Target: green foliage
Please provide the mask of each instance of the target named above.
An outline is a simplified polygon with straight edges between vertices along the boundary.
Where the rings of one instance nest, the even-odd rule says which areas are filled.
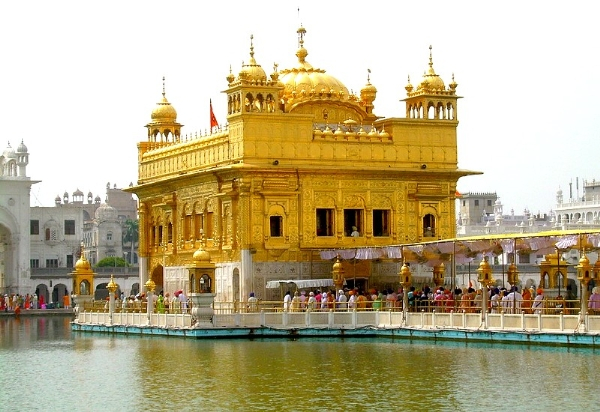
[[[128,264],[123,258],[119,257],[106,257],[102,259],[95,265],[98,267],[126,267],[130,266]]]
[[[139,233],[139,224],[138,220],[127,219],[124,223],[123,240],[126,243],[135,243],[138,241]]]

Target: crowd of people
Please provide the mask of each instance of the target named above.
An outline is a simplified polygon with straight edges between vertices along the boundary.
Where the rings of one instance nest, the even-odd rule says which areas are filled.
[[[188,298],[182,290],[174,292],[171,296],[170,292],[165,294],[162,290],[158,295],[154,294],[152,296],[152,303],[154,308],[154,312],[162,314],[168,313],[175,314],[188,313],[188,309],[191,307],[191,303]],[[117,305],[120,305],[121,311],[140,310],[147,304],[148,300],[147,295],[143,293],[139,293],[135,295],[126,296],[123,292],[117,301]]]
[[[399,311],[403,310],[404,298],[404,291],[402,287],[396,291],[392,289],[363,291],[357,288],[340,290],[323,290],[286,292],[283,301],[283,310],[293,312],[304,311],[355,310],[384,310]],[[550,298],[545,297],[543,288],[521,288],[513,286],[508,289],[499,287],[489,288],[486,301],[488,313],[526,314],[549,313],[559,311],[568,314],[573,310],[562,295]],[[434,289],[425,286],[421,289],[417,289],[413,286],[407,291],[407,311],[423,311],[480,313],[484,302],[482,290],[469,287],[452,289],[441,286]],[[591,296],[589,302],[590,313],[600,314],[600,287],[596,287]],[[252,309],[257,309],[258,305],[254,303]]]
[[[18,314],[21,310],[40,309],[45,309],[49,308],[60,307],[69,309],[71,306],[71,297],[67,294],[65,294],[62,300],[62,305],[57,303],[47,304],[43,295],[38,296],[37,294],[27,294],[23,295],[18,293],[0,295],[0,311],[7,312],[14,312]]]

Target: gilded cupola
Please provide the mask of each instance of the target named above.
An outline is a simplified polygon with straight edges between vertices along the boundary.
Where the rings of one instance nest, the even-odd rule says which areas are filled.
[[[165,88],[165,79],[163,76],[163,86],[162,97],[161,101],[157,103],[151,114],[151,118],[152,122],[159,123],[168,123],[175,122],[177,118],[177,113],[174,107],[169,102],[166,97]]]
[[[84,247],[81,243],[80,250],[80,257],[76,263],[75,266],[75,272],[81,273],[83,272],[87,272],[91,271],[91,266],[90,262],[86,259],[84,251]]]
[[[370,79],[370,75],[371,71],[368,68],[367,83],[362,89],[360,95],[361,101],[365,106],[367,113],[372,113],[374,107],[373,103],[376,98],[377,91],[376,87],[371,84]]]
[[[349,100],[349,95],[348,90],[344,84],[333,76],[327,74],[325,70],[314,68],[306,59],[308,52],[304,45],[304,36],[307,30],[301,27],[297,30],[299,47],[296,53],[298,60],[296,67],[282,70],[280,79],[285,87],[283,94],[283,99],[293,104],[300,101],[319,99],[326,99],[346,101]]]
[[[158,102],[151,114],[151,121],[146,126],[148,133],[148,142],[165,144],[179,141],[182,125],[177,122],[177,113],[175,109],[167,99],[165,91],[165,77],[163,77],[162,101]]]
[[[250,61],[246,64],[242,64],[242,68],[238,76],[240,80],[254,84],[261,84],[266,82],[267,78],[266,74],[261,65],[257,63],[254,57],[253,34],[250,37]]]
[[[433,91],[440,91],[445,90],[445,85],[443,81],[440,76],[436,74],[433,67],[432,50],[432,46],[429,47],[430,52],[429,59],[429,66],[428,70],[423,74],[423,79],[416,90]]]

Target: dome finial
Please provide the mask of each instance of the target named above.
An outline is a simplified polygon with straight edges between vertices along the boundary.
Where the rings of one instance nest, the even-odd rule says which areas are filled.
[[[367,72],[368,72],[367,79],[367,83],[370,84],[370,75],[371,71],[368,67]]]
[[[250,54],[252,60],[254,56],[253,37],[253,34],[251,34],[250,39]]]
[[[166,95],[165,79],[165,76],[163,76],[162,79],[163,84],[162,85],[162,95],[164,99]]]
[[[304,41],[304,37],[306,33],[306,30],[301,24],[300,29],[299,27],[297,31],[298,35],[298,46],[299,48],[303,48]]]
[[[430,52],[429,61],[429,66],[432,70],[433,69],[432,52],[432,45],[430,45],[429,48]]]

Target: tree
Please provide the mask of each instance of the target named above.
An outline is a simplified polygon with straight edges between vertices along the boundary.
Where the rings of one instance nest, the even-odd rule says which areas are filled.
[[[130,242],[130,252],[128,256],[128,263],[133,264],[134,262],[134,253],[139,237],[139,220],[128,219],[124,222],[123,241],[124,245]]]
[[[127,267],[128,265],[126,261],[121,257],[110,257],[110,256],[102,259],[95,265],[98,267]]]

